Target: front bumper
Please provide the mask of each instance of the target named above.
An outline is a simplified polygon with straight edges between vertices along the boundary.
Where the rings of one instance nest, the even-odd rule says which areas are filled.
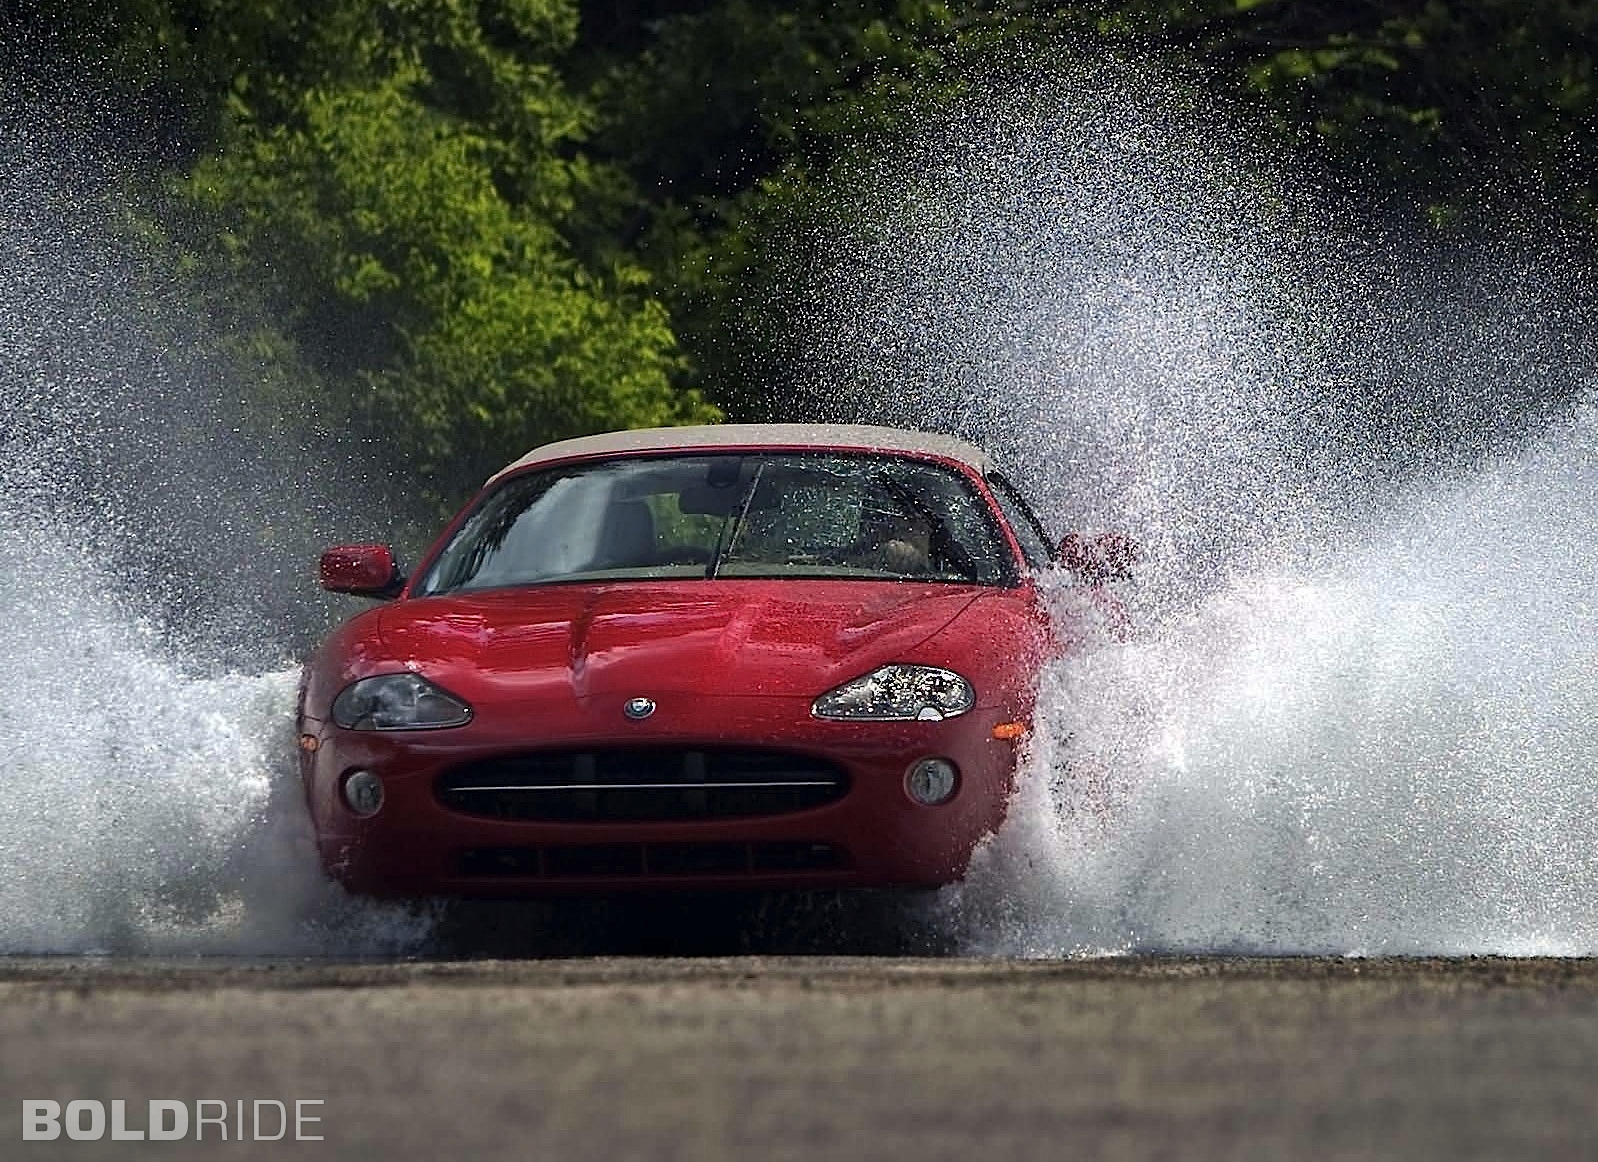
[[[467,727],[435,732],[352,732],[314,721],[303,722],[302,771],[323,864],[330,874],[356,893],[383,896],[531,897],[670,888],[813,889],[855,887],[935,887],[961,878],[976,844],[1000,825],[1012,786],[1016,744],[993,737],[993,728],[1009,716],[981,708],[942,722],[848,723],[818,721],[791,699],[751,697],[690,699],[661,705],[657,720],[617,725],[613,705],[584,706],[557,730],[530,731],[511,714],[484,714]],[[834,802],[780,814],[729,818],[562,822],[494,819],[460,813],[440,803],[436,788],[443,772],[464,762],[538,750],[622,745],[693,747],[757,746],[822,757],[842,765],[849,777],[849,791]],[[960,785],[951,799],[935,807],[918,804],[905,792],[904,775],[912,763],[924,757],[946,757],[960,768]],[[371,770],[383,780],[386,800],[377,815],[359,819],[342,804],[340,781],[355,769]]]

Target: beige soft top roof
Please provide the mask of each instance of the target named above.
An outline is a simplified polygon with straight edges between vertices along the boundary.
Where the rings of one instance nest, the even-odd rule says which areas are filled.
[[[927,454],[957,460],[984,472],[989,466],[989,458],[979,447],[947,435],[867,425],[809,424],[725,424],[628,430],[575,438],[540,446],[500,471],[494,478],[531,465],[570,458],[661,451],[756,447],[792,449],[839,449]]]

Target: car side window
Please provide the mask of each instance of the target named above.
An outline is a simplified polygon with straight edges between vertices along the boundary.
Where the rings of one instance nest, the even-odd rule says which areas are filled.
[[[1043,527],[1017,489],[998,473],[989,473],[987,481],[1004,516],[1014,533],[1029,567],[1035,570],[1046,568],[1053,562],[1054,552]]]

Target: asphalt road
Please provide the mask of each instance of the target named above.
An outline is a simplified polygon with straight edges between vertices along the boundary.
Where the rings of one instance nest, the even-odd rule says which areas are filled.
[[[315,1157],[323,1159],[1252,1158],[1594,1158],[1598,1147],[1598,962],[1237,960],[1001,961],[803,957],[729,957],[367,963],[0,960],[1,1158]],[[148,1099],[227,1101],[228,1128],[243,1098],[246,1142],[194,1141],[22,1141],[23,1099],[127,1103],[126,1129],[143,1129]],[[321,1140],[252,1141],[251,1102],[323,1101],[300,1108]],[[276,1133],[276,1107],[266,1106],[260,1133]]]

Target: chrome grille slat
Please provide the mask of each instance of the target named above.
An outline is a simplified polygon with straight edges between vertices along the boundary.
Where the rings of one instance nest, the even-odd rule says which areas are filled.
[[[727,788],[824,787],[833,787],[839,784],[834,780],[787,780],[783,781],[737,781],[690,783],[623,783],[527,784],[503,785],[490,786],[470,785],[453,788],[457,793],[492,791],[516,791],[543,792],[609,790],[697,790]]]
[[[616,844],[467,849],[457,853],[456,866],[465,876],[528,879],[633,879],[750,876],[841,871],[849,866],[849,854],[836,844],[801,840],[733,843]]]
[[[848,792],[848,775],[836,762],[788,752],[755,748],[697,747],[642,747],[533,752],[481,760],[446,771],[437,784],[438,799],[452,810],[481,817],[569,822],[749,817],[803,810],[837,800]]]

